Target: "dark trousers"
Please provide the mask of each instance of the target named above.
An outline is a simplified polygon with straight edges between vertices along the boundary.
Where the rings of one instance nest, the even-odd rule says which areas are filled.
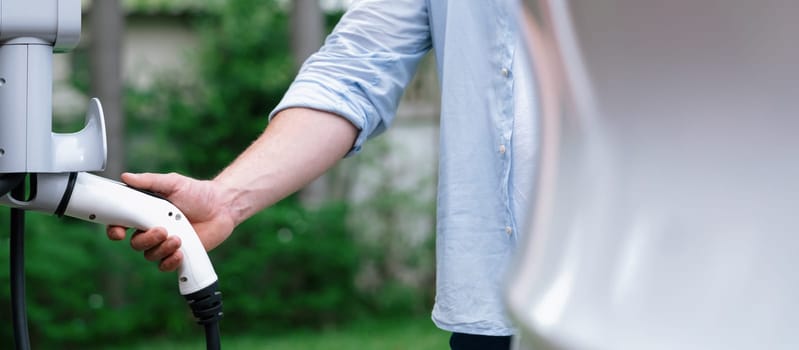
[[[478,335],[459,333],[453,333],[450,339],[450,346],[452,350],[509,350],[511,345],[511,336],[492,336]]]

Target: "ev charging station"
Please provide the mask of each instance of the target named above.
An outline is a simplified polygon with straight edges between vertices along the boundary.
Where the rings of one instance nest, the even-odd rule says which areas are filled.
[[[179,235],[184,261],[178,271],[178,284],[180,292],[187,300],[198,322],[205,326],[208,349],[219,348],[218,322],[222,315],[221,293],[217,291],[217,276],[202,244],[185,215],[168,201],[131,188],[124,184],[87,173],[104,170],[107,156],[105,123],[101,102],[95,98],[90,101],[84,128],[77,133],[61,134],[52,132],[52,104],[53,54],[72,50],[79,43],[81,28],[81,0],[0,0],[0,204],[12,208],[11,263],[13,327],[17,349],[29,349],[24,290],[24,261],[22,235],[25,211],[31,210],[58,216],[68,216],[105,225],[118,225],[142,230],[158,226],[166,228],[169,235]]]

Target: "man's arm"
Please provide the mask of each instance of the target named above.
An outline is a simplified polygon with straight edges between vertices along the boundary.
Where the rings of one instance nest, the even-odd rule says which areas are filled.
[[[344,156],[352,147],[358,131],[349,121],[331,113],[304,108],[291,108],[279,112],[273,119],[262,135],[228,167],[213,180],[227,193],[225,202],[230,205],[231,213],[236,225],[262,209],[273,204],[303,187],[322,174]]]
[[[281,102],[274,110],[271,122],[264,133],[238,158],[213,181],[198,181],[175,174],[123,174],[122,180],[132,186],[161,193],[183,211],[193,224],[208,251],[217,246],[229,236],[235,226],[253,214],[294,192],[317,177],[348,152],[356,153],[367,139],[385,130],[392,122],[403,90],[412,77],[420,60],[432,45],[426,0],[370,0],[357,2],[347,12],[326,41],[324,47],[308,59]],[[132,236],[132,248],[145,252],[147,260],[161,260],[161,270],[173,270],[180,264],[179,241],[175,238],[167,239],[164,229],[155,229]],[[109,227],[108,234],[111,239],[124,239],[123,228]]]
[[[334,114],[307,108],[288,108],[275,115],[263,134],[217,177],[209,181],[201,181],[175,174],[124,174],[122,179],[131,186],[155,192],[164,196],[180,208],[192,223],[206,249],[213,249],[228,237],[236,226],[249,217],[298,190],[322,174],[346,154],[352,147],[359,130],[348,121]],[[131,240],[131,246],[138,251],[143,251],[147,260],[160,261],[159,269],[166,271],[175,270],[183,260],[178,250],[180,243],[177,237],[167,238],[167,233],[162,227],[135,234]],[[113,240],[125,239],[125,228],[113,226],[108,228],[108,236]]]

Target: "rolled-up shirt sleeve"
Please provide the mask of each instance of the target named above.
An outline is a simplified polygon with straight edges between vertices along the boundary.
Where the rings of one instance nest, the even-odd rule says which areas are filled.
[[[342,18],[319,51],[306,60],[295,79],[279,104],[270,114],[270,119],[281,110],[294,107],[305,107],[329,112],[347,119],[360,130],[349,155],[359,151],[367,139],[382,132],[391,124],[404,89],[412,78],[421,59],[431,46],[431,38],[426,0],[362,0],[355,3]]]

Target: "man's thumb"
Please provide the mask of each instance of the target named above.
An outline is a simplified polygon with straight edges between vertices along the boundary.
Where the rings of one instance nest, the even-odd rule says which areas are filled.
[[[121,176],[122,181],[132,187],[153,192],[167,196],[176,191],[178,184],[184,179],[181,175],[174,173],[166,174],[144,173],[123,173]]]

